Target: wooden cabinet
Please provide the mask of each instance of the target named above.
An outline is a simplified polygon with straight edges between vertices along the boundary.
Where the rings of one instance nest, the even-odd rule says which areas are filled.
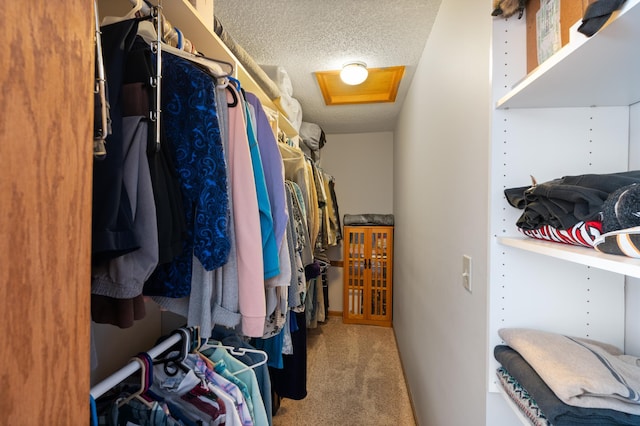
[[[343,243],[344,249],[344,295],[343,322],[350,323],[390,326],[392,322],[393,226],[345,226]]]

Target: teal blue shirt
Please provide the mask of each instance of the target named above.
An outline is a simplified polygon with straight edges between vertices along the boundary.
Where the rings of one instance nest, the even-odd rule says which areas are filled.
[[[262,239],[264,274],[265,279],[271,278],[280,274],[279,259],[279,249],[277,245],[272,216],[270,203],[257,139],[255,133],[249,108],[248,103],[244,102],[245,112],[246,112],[247,132],[257,195]]]

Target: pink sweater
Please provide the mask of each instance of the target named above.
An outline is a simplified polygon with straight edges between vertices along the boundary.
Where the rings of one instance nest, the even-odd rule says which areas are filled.
[[[229,108],[229,151],[228,155],[229,161],[228,167],[231,178],[231,188],[234,206],[233,210],[235,226],[236,246],[238,265],[239,297],[239,307],[242,318],[242,334],[251,337],[262,337],[265,324],[266,308],[263,272],[262,243],[258,205],[248,141],[246,131],[246,121],[244,115],[244,109],[240,103],[235,107]],[[237,99],[241,99],[241,95],[236,91]]]

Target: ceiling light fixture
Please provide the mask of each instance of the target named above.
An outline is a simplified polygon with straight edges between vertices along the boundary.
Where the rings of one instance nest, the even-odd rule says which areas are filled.
[[[360,84],[366,80],[368,76],[368,71],[364,62],[352,62],[344,65],[340,73],[340,77],[342,81],[346,84],[351,85],[356,85]]]

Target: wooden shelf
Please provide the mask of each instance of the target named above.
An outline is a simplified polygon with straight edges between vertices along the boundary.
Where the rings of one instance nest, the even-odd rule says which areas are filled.
[[[278,125],[290,137],[296,136],[298,133],[288,119],[285,114],[274,101],[269,98],[251,75],[246,70],[229,49],[201,18],[195,8],[187,0],[174,0],[163,3],[163,14],[170,20],[171,24],[184,30],[185,37],[192,41],[198,51],[207,56],[215,59],[219,59],[233,63],[235,68],[235,77],[240,81],[243,88],[257,96],[262,104],[279,112]]]
[[[640,44],[640,0],[628,0],[617,16],[590,39],[579,33],[574,39],[535,69],[521,81],[506,95],[497,102],[497,109],[518,108],[614,106],[626,106],[640,101],[640,56],[631,52],[637,52]],[[615,68],[609,64],[618,64]]]
[[[524,250],[567,261],[597,268],[633,277],[640,278],[640,259],[636,259],[624,256],[620,256],[601,253],[591,248],[538,240],[527,237],[499,237],[497,240],[499,244]]]

